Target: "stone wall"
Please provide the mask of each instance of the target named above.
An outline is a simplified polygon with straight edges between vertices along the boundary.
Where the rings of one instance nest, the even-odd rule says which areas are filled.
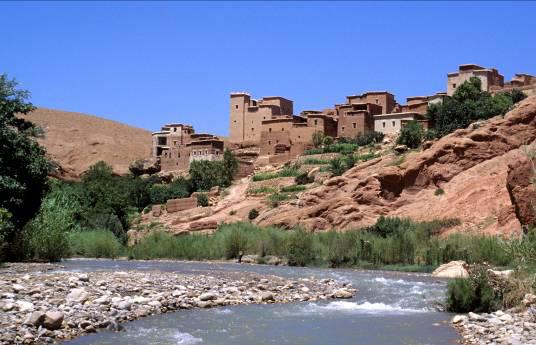
[[[171,213],[189,209],[196,208],[197,206],[197,198],[193,197],[188,197],[190,198],[171,199],[166,202],[166,208],[168,213]]]

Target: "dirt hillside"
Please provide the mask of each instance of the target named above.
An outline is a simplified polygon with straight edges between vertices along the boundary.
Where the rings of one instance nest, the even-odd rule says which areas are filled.
[[[111,165],[116,173],[123,174],[128,172],[128,165],[134,160],[150,156],[151,138],[151,133],[146,130],[133,127],[95,116],[72,112],[42,108],[39,108],[24,117],[35,123],[44,129],[45,137],[38,140],[46,149],[49,156],[61,166],[61,177],[69,179],[76,179],[93,164],[102,160]]]

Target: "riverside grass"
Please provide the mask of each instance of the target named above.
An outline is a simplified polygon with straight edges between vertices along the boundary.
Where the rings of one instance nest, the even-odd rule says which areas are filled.
[[[499,238],[458,234],[439,239],[436,235],[440,230],[457,224],[455,220],[449,219],[418,223],[396,218],[385,218],[374,226],[368,228],[343,232],[332,231],[311,233],[300,229],[286,230],[274,227],[259,227],[247,222],[224,224],[212,235],[192,235],[173,236],[156,229],[140,243],[120,251],[132,259],[159,259],[212,260],[235,259],[241,251],[244,255],[275,256],[287,258],[290,264],[305,266],[336,267],[351,267],[408,271],[431,271],[440,264],[454,260],[463,260],[469,263],[487,262],[497,266],[508,266],[513,264],[512,259],[504,249]],[[81,241],[85,233],[80,233],[77,238],[79,247],[91,241]],[[78,249],[79,256],[93,251]]]

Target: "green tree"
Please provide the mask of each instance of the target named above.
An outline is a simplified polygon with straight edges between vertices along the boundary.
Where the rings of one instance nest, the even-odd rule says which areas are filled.
[[[405,125],[401,130],[399,135],[397,139],[397,144],[405,145],[411,148],[415,148],[419,147],[424,137],[424,131],[422,125],[415,121],[411,121]]]
[[[521,91],[517,90],[499,93],[494,96],[487,92],[481,90],[481,82],[479,78],[473,77],[470,80],[463,83],[457,88],[452,97],[444,97],[442,103],[430,105],[427,111],[427,116],[433,128],[439,137],[443,136],[450,133],[459,128],[466,128],[469,124],[478,120],[484,120],[499,115],[503,115],[511,109],[513,105],[526,97]]]
[[[10,220],[4,220],[4,240],[9,244],[13,243],[24,226],[39,210],[42,198],[47,190],[47,176],[50,166],[45,156],[45,150],[31,138],[41,132],[31,123],[20,116],[30,113],[34,108],[32,104],[28,102],[29,92],[17,89],[17,81],[9,79],[5,74],[0,76],[0,207],[11,214]],[[17,259],[21,253],[16,253],[10,250],[7,254],[12,259]]]
[[[230,185],[231,184],[234,177],[238,170],[238,161],[234,155],[229,149],[225,149],[224,153],[224,157],[223,164],[226,180],[226,185]]]

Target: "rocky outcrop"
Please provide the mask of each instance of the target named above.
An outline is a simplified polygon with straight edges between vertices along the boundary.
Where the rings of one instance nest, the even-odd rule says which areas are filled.
[[[441,265],[435,270],[431,273],[433,277],[444,278],[468,278],[469,274],[467,270],[465,261],[452,261],[448,263]]]
[[[535,171],[535,165],[533,160],[526,156],[519,159],[519,160],[511,163],[508,167],[507,188],[513,205],[515,209],[515,214],[522,225],[536,224],[536,191],[534,187]],[[534,150],[529,147],[527,150]]]
[[[141,159],[134,162],[130,164],[129,169],[131,173],[137,176],[145,175],[146,174],[150,175],[158,173],[161,169],[160,160],[156,158],[149,158],[145,159]]]
[[[515,215],[506,185],[508,164],[517,161],[522,154],[519,147],[536,139],[536,97],[530,97],[519,104],[503,118],[497,117],[483,122],[478,126],[458,130],[433,143],[428,149],[419,153],[409,152],[402,156],[387,155],[358,165],[341,176],[326,180],[323,185],[303,193],[294,205],[286,205],[261,213],[257,224],[291,227],[299,224],[311,230],[346,229],[372,225],[380,215],[412,217],[417,220],[451,217],[460,219],[463,227],[486,233],[510,233],[519,231],[520,225]],[[434,195],[434,191],[440,186],[445,192],[442,196]]]

